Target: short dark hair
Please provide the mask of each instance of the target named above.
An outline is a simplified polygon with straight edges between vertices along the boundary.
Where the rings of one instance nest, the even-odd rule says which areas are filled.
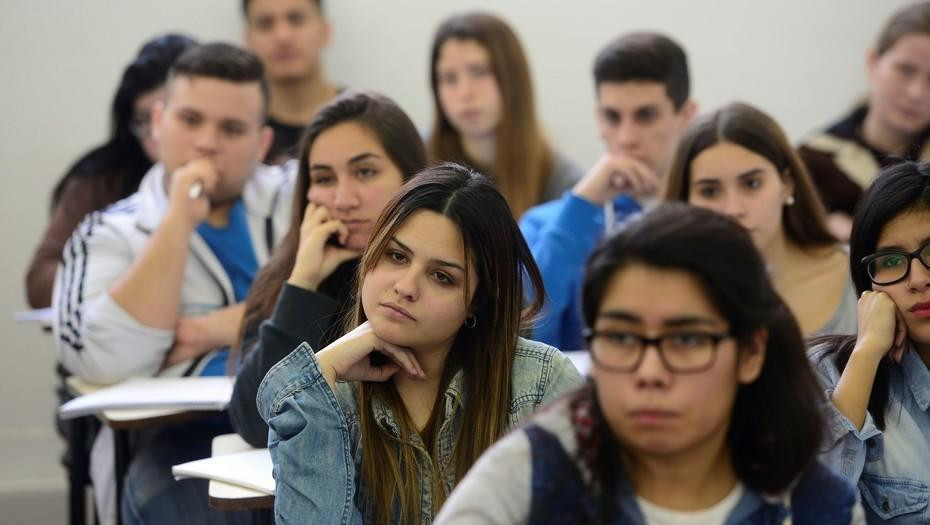
[[[611,42],[599,52],[595,60],[593,71],[596,88],[605,82],[653,81],[663,84],[676,110],[680,109],[688,99],[690,91],[690,81],[686,54],[682,47],[666,36],[656,33],[642,32],[623,35]]]
[[[807,358],[801,332],[793,315],[770,283],[765,264],[748,233],[734,221],[722,215],[682,203],[668,203],[662,205],[608,239],[593,252],[587,264],[582,290],[583,317],[588,327],[593,327],[611,278],[627,266],[637,263],[659,268],[682,270],[693,275],[702,283],[710,301],[730,325],[731,333],[743,349],[760,329],[767,332],[765,360],[760,374],[753,383],[740,385],[734,403],[727,439],[736,475],[748,488],[767,493],[781,493],[816,457],[821,440],[823,420],[820,408],[823,397],[821,386]],[[600,436],[618,447],[611,435]]]
[[[242,10],[244,15],[248,16],[248,10],[251,0],[242,0]],[[319,11],[322,13],[323,9],[323,0],[310,0],[315,3]]]
[[[170,85],[174,78],[179,76],[212,78],[237,83],[258,83],[262,96],[262,121],[266,115],[269,99],[269,89],[264,76],[264,70],[260,61],[253,53],[233,45],[219,42],[192,47],[180,55],[169,71],[166,85]]]

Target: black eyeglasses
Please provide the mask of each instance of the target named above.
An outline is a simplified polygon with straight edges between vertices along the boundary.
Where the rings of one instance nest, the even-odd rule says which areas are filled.
[[[642,362],[646,349],[651,346],[655,347],[665,368],[673,373],[692,373],[707,370],[713,365],[719,343],[732,336],[728,334],[697,332],[672,332],[653,338],[645,337],[635,333],[619,331],[599,331],[585,330],[584,335],[588,342],[592,359],[595,365],[608,371],[625,373],[637,370]]]
[[[861,262],[866,268],[868,275],[873,283],[879,285],[890,285],[905,279],[909,273],[913,259],[917,258],[926,268],[930,269],[930,242],[927,242],[912,253],[901,250],[886,250],[864,257]]]

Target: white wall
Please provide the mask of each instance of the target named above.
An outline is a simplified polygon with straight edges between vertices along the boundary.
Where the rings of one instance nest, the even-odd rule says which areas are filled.
[[[375,88],[395,98],[422,128],[428,127],[432,112],[426,65],[434,27],[448,14],[476,8],[497,12],[513,24],[530,57],[542,117],[555,144],[583,166],[593,161],[601,150],[593,124],[593,89],[590,71],[594,53],[611,38],[630,29],[657,29],[672,35],[686,47],[690,58],[694,96],[705,111],[735,98],[754,103],[774,115],[795,140],[839,115],[865,91],[864,54],[887,16],[907,1],[837,0],[767,2],[732,0],[588,0],[570,3],[546,0],[474,1],[393,0],[389,2],[328,0],[326,9],[334,25],[334,40],[326,58],[331,79],[347,86]],[[31,327],[13,326],[8,313],[25,308],[22,276],[45,225],[50,188],[77,155],[105,137],[109,102],[122,69],[145,39],[164,30],[180,30],[204,40],[219,39],[238,41],[241,31],[239,0],[109,0],[56,1],[3,0],[0,18],[0,64],[4,64],[0,88],[0,158],[3,254],[0,258],[0,318],[3,364],[0,376],[0,491],[63,486],[64,479],[57,466],[58,444],[52,429],[53,348],[51,339]]]

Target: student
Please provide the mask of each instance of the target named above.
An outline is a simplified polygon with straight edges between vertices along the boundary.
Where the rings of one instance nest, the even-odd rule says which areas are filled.
[[[256,394],[261,381],[270,368],[292,351],[302,341],[314,348],[322,348],[339,336],[339,325],[351,307],[358,258],[367,246],[369,234],[383,209],[403,183],[426,165],[424,146],[415,126],[405,113],[390,99],[373,93],[360,92],[343,94],[322,108],[310,124],[299,154],[300,164],[294,191],[290,229],[268,264],[258,274],[246,302],[243,336],[238,348],[247,354],[238,369],[229,411],[233,427],[248,442],[257,448],[267,446],[268,428],[256,409]],[[291,346],[262,346],[258,336],[259,324],[269,318],[267,330],[280,331],[295,342]],[[342,245],[326,241],[335,234]]]
[[[678,44],[663,35],[652,33],[635,33],[622,36],[608,44],[596,57],[593,70],[597,100],[596,115],[599,133],[607,150],[582,179],[559,199],[533,208],[521,218],[520,226],[543,276],[549,300],[535,328],[534,338],[565,350],[575,350],[583,347],[581,314],[578,302],[580,282],[585,261],[605,231],[654,202],[663,176],[670,162],[679,137],[693,116],[697,106],[689,98],[689,75],[685,52]]]
[[[821,339],[811,348],[811,357],[823,379],[827,395],[826,414],[828,429],[823,459],[860,488],[869,523],[922,523],[930,521],[930,415],[927,410],[930,403],[930,308],[930,164],[908,162],[883,169],[864,196],[855,217],[850,241],[851,271],[859,294],[859,329],[857,335]]]
[[[796,317],[804,334],[854,334],[856,327],[856,294],[848,270],[849,256],[826,228],[824,210],[805,168],[779,126],[770,116],[747,104],[733,103],[696,121],[682,137],[669,176],[665,192],[665,199],[683,201],[727,215],[748,230],[766,262],[774,286]]]
[[[661,206],[604,243],[593,252],[584,279],[582,301],[592,361],[591,382],[540,411],[522,428],[492,446],[459,484],[436,519],[437,524],[463,523],[746,524],[792,523],[801,525],[864,523],[853,486],[815,461],[824,423],[816,405],[822,398],[817,380],[807,360],[797,324],[768,281],[765,266],[748,235],[733,222],[708,211],[677,203]]]
[[[546,139],[537,117],[529,67],[521,45],[513,31],[503,20],[489,14],[471,13],[448,18],[438,29],[433,42],[430,65],[431,83],[435,106],[435,121],[427,143],[428,155],[433,162],[452,161],[469,165],[491,174],[517,217],[533,205],[556,197],[578,180],[581,174],[572,163],[554,151]]]
[[[246,46],[259,57],[265,69],[270,89],[270,100],[267,123],[274,130],[274,140],[265,160],[270,164],[278,164],[294,157],[303,131],[318,109],[338,94],[341,88],[327,81],[321,54],[330,41],[331,27],[322,12],[322,0],[241,0],[246,21]]]
[[[543,294],[523,313],[524,280],[541,287],[540,277],[503,196],[487,178],[458,165],[446,164],[426,169],[405,185],[387,206],[361,261],[353,330],[320,351],[304,343],[269,371],[258,391],[259,411],[270,426],[269,443],[277,481],[275,515],[280,523],[429,523],[449,492],[483,450],[542,403],[581,382],[579,374],[568,359],[552,347],[517,337],[527,318],[537,310]],[[262,345],[294,347],[298,341],[272,328],[274,319],[261,328]]]
[[[177,56],[196,43],[183,35],[167,34],[155,38],[143,45],[135,59],[125,69],[112,103],[110,119],[110,136],[106,142],[86,153],[76,161],[57,184],[52,194],[50,221],[28,267],[25,282],[28,302],[31,308],[42,308],[50,305],[55,272],[62,255],[62,249],[76,226],[85,216],[135,192],[142,178],[156,159],[156,147],[151,137],[151,107],[163,97],[163,85],[169,68]]]
[[[53,327],[62,364],[72,373],[94,383],[113,383],[134,376],[173,375],[221,375],[225,369],[226,347],[235,342],[243,310],[242,304],[254,273],[283,234],[289,218],[293,174],[259,165],[271,141],[271,130],[263,125],[267,101],[260,62],[250,53],[225,44],[209,44],[187,50],[171,68],[166,85],[165,101],[153,109],[152,122],[160,161],[145,176],[136,194],[84,220],[70,239],[57,274],[53,303],[57,312]],[[209,518],[205,483],[175,482],[169,468],[174,464],[209,456],[211,437],[231,430],[225,417],[146,430],[135,435],[136,451],[129,466],[123,497],[123,520],[128,523],[204,523]]]
[[[806,140],[799,150],[828,210],[831,230],[842,242],[848,240],[855,207],[881,167],[894,162],[899,158],[929,160],[930,156],[930,87],[925,78],[930,74],[930,2],[919,2],[900,10],[885,25],[875,47],[867,54],[867,67],[871,91],[866,102],[824,131]]]

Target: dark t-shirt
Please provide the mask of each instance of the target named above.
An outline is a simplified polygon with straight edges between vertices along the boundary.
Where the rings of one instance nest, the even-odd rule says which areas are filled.
[[[266,124],[271,127],[274,133],[273,141],[265,159],[265,164],[280,164],[289,159],[296,157],[297,153],[298,144],[306,126],[297,126],[283,123],[269,117]]]

